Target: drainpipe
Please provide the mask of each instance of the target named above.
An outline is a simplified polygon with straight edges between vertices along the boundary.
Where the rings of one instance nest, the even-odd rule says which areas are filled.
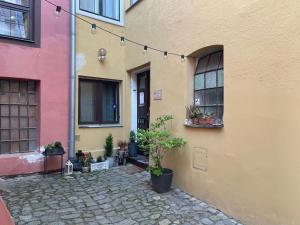
[[[69,142],[69,158],[72,159],[74,158],[75,148],[75,99],[76,77],[76,19],[74,16],[70,16],[70,119],[69,124],[70,122],[69,129],[70,127]],[[76,1],[72,0],[70,0],[71,13],[74,15],[76,14]]]

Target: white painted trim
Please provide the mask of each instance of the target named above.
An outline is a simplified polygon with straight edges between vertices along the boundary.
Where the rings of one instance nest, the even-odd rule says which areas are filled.
[[[132,73],[131,76],[131,130],[135,131],[136,133],[137,129],[137,75],[136,73]]]
[[[125,7],[124,0],[120,0],[120,21],[119,21],[105,17],[91,13],[81,10],[80,9],[79,4],[79,0],[77,0],[76,3],[76,10],[77,14],[78,14],[92,18],[98,20],[113,24],[121,26],[124,26],[124,15]]]

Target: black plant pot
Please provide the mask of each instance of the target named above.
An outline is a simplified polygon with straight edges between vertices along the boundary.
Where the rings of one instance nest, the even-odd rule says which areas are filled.
[[[163,174],[161,176],[157,176],[153,174],[151,174],[151,181],[153,190],[159,193],[165,193],[169,191],[171,187],[173,175],[173,171],[169,169],[164,168],[163,170]]]
[[[128,143],[128,153],[129,157],[137,157],[137,153],[138,149],[137,143],[133,142],[129,142],[131,143]]]

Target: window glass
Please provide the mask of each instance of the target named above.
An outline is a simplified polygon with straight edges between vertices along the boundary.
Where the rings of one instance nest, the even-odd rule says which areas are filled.
[[[9,36],[27,39],[29,37],[28,28],[28,13],[14,10],[7,9],[2,7],[0,7],[0,34],[4,35]]]
[[[205,105],[205,91],[203,90],[201,91],[196,91],[195,94],[195,105]]]
[[[3,1],[1,2],[6,2],[14,4],[23,6],[27,6],[28,8],[29,4],[29,0],[0,0],[0,2]]]
[[[221,53],[219,52],[220,53],[212,54],[210,57],[209,62],[207,68],[207,70],[214,70],[218,69],[218,65],[219,67]]]
[[[207,56],[199,60],[198,65],[196,71],[196,75],[197,73],[201,73],[205,72],[207,67],[209,56]]]
[[[80,87],[79,110],[79,115],[80,113],[79,122],[81,124],[111,124],[118,123],[119,119],[118,116],[119,109],[118,103],[119,83],[110,81],[96,80],[80,79]]]
[[[205,88],[215,88],[217,84],[216,83],[216,71],[212,71],[205,74],[206,85]]]
[[[95,14],[109,18],[120,21],[120,0],[80,0],[79,4],[79,8],[82,10]]]
[[[224,85],[224,71],[222,70],[218,70],[218,87],[223,87]]]
[[[195,90],[205,89],[204,88],[204,74],[198,74],[200,75],[195,75],[195,88],[194,86]]]
[[[131,5],[135,4],[138,0],[131,0]]]
[[[35,1],[29,0],[0,0],[0,36],[10,37],[15,39],[35,41],[36,34],[39,30],[37,26],[35,28],[35,22],[33,19],[33,13]]]
[[[103,92],[102,99],[103,97],[102,106],[102,112],[103,110],[102,117],[102,121],[109,122],[114,122],[116,115],[116,106],[117,108],[116,101],[116,85],[112,84],[103,84]]]
[[[95,83],[87,81],[81,81],[80,84],[80,100],[81,106],[80,117],[80,121],[85,122],[91,122],[96,120],[95,109],[95,93],[96,87]]]

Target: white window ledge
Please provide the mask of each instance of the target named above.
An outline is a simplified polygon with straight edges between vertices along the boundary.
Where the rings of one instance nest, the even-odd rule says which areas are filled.
[[[104,125],[98,124],[85,124],[83,125],[79,125],[79,128],[110,128],[119,127],[123,127],[123,125],[119,124],[102,124]]]

